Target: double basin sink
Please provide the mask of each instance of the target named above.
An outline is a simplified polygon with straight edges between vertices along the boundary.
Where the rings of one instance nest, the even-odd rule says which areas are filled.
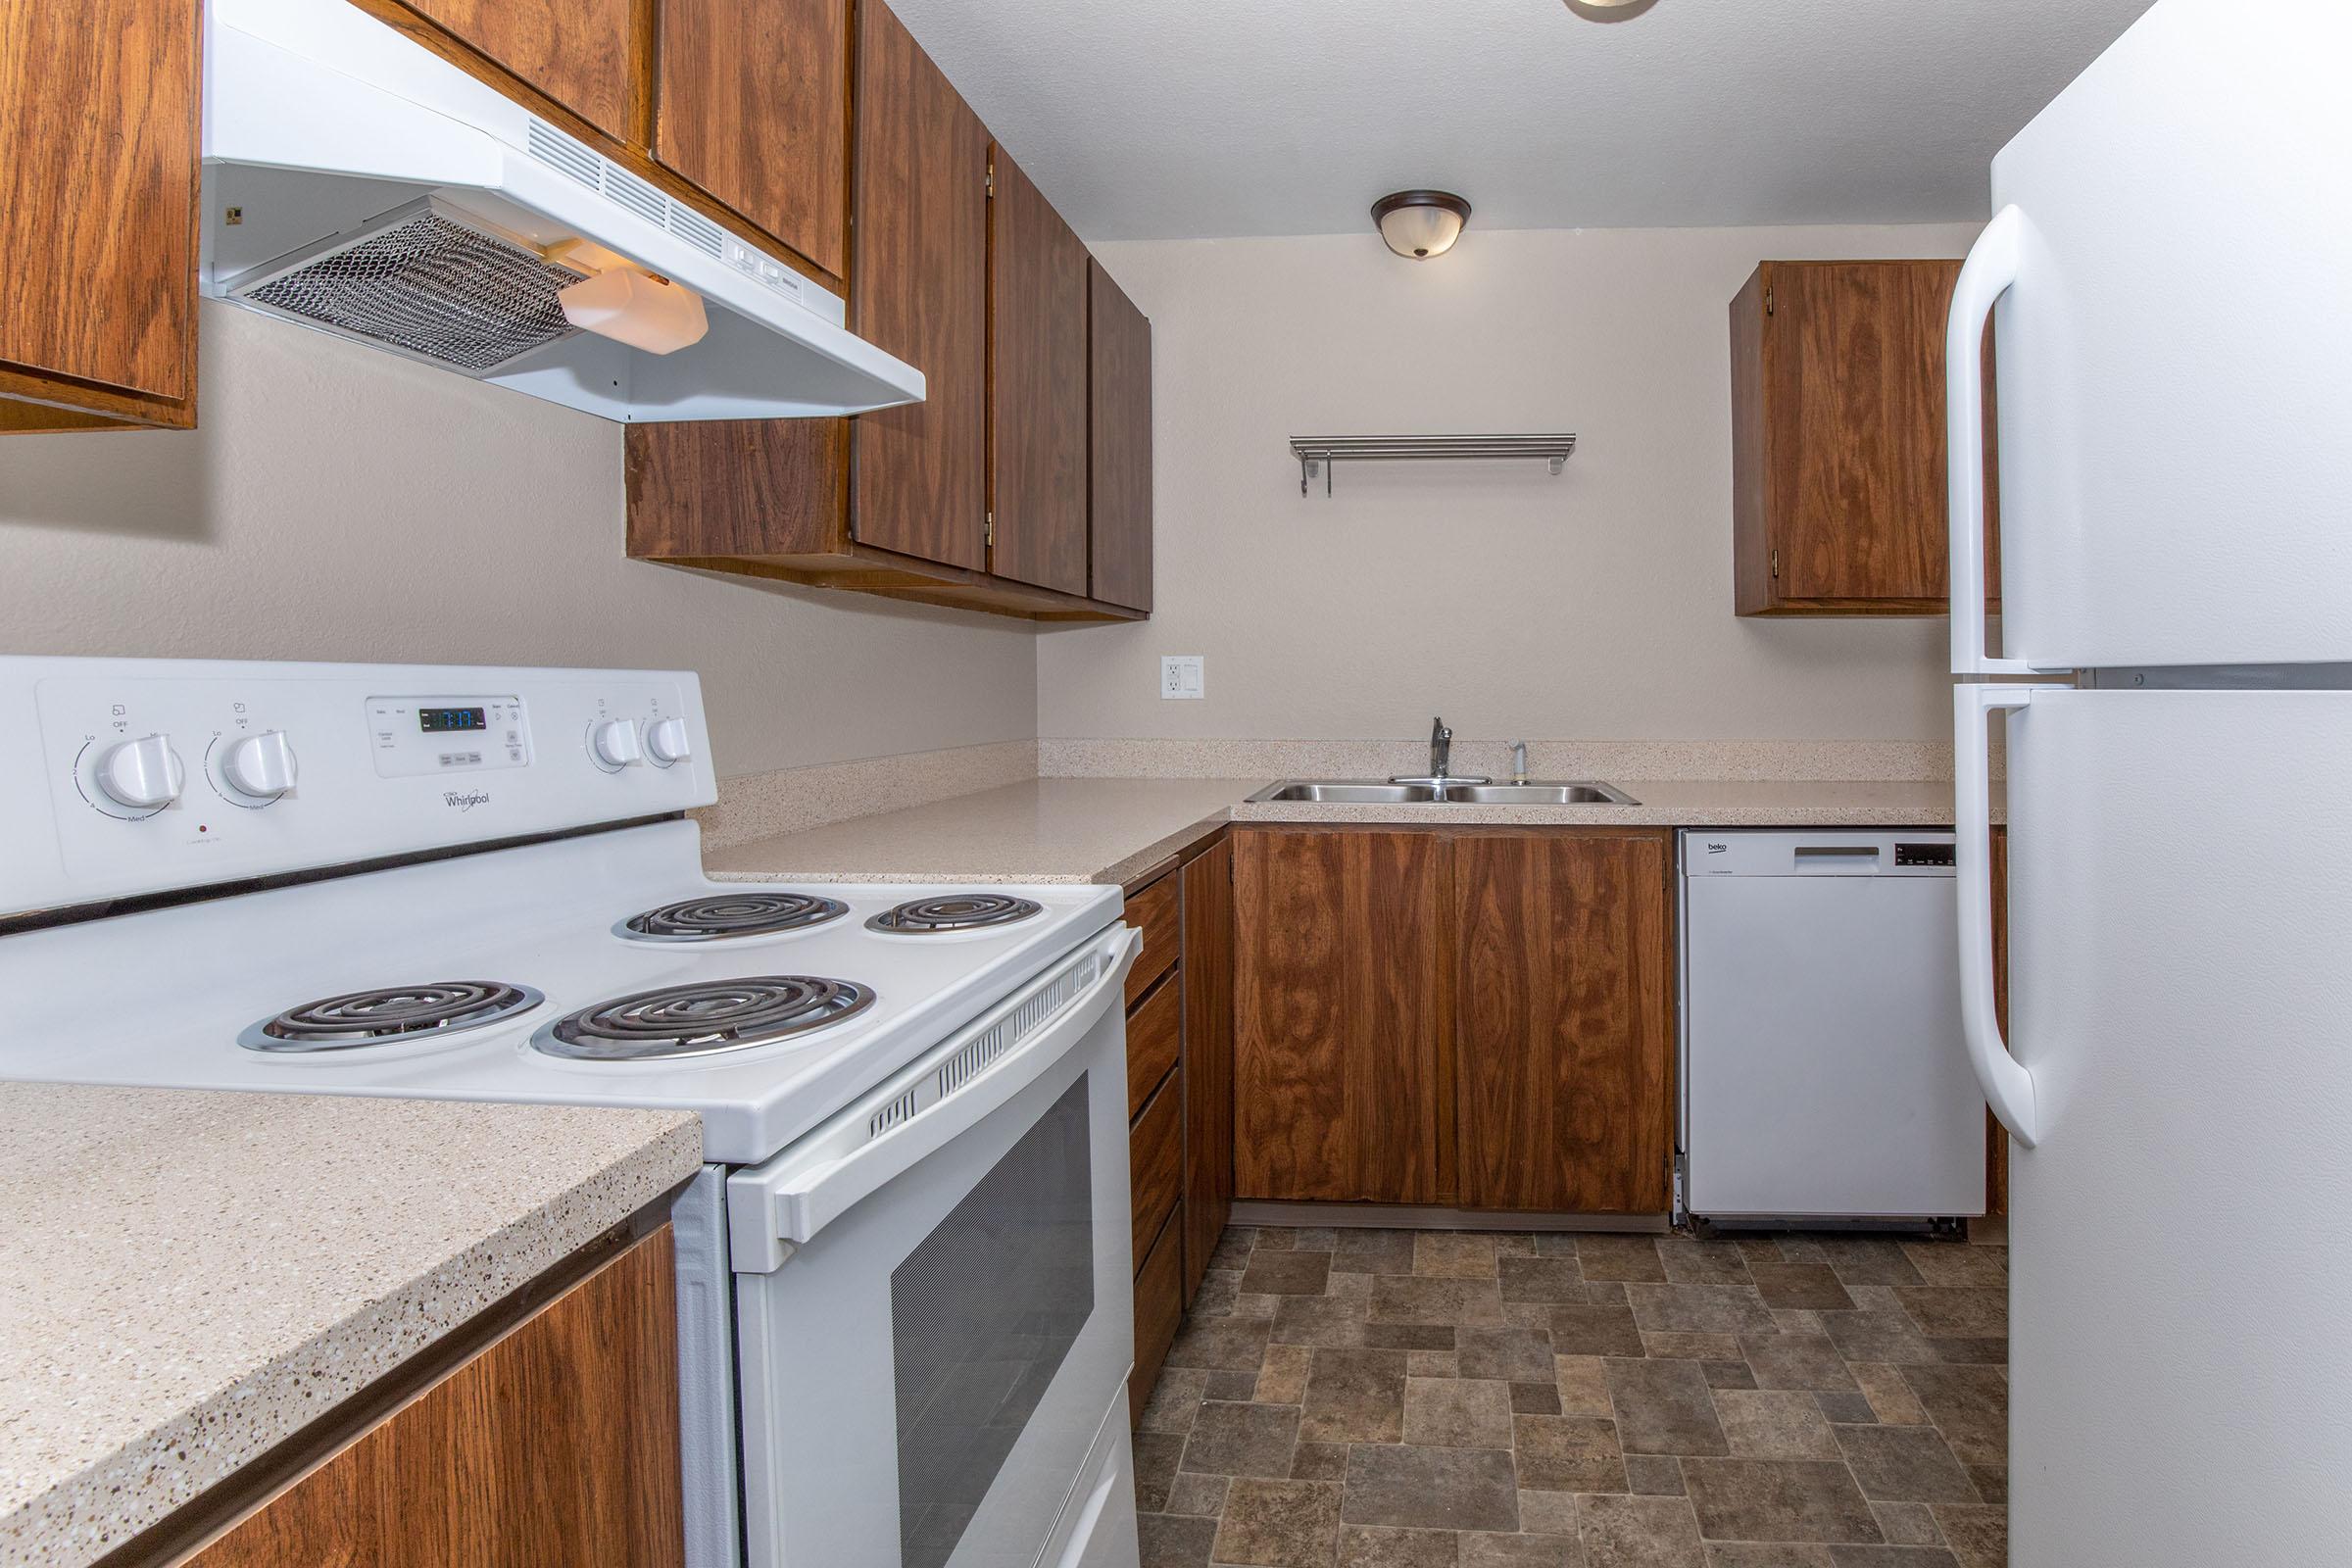
[[[1494,806],[1640,805],[1639,801],[1612,786],[1594,781],[1556,782],[1543,781],[1503,784],[1457,781],[1312,781],[1285,780],[1250,796],[1249,801],[1362,805],[1402,804],[1447,804]]]

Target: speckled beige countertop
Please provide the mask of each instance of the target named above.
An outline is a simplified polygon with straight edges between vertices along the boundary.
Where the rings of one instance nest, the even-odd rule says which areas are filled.
[[[1044,778],[707,851],[707,868],[715,879],[744,881],[1127,882],[1229,820],[1564,825],[1775,826],[1936,826],[1953,821],[1949,781],[1613,781],[1642,804],[1632,807],[1329,806],[1246,802],[1269,780]]]
[[[0,1563],[85,1564],[159,1520],[693,1174],[702,1155],[699,1121],[684,1113],[306,1096],[139,1090],[0,1082],[0,1221],[6,1236],[0,1289]]]

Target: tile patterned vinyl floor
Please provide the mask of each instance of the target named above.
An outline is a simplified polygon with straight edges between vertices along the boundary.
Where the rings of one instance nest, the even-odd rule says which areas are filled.
[[[1136,1445],[1144,1568],[1995,1568],[2006,1560],[2006,1250],[1999,1246],[1824,1237],[1698,1241],[1683,1237],[1235,1228],[1227,1232],[1140,1424]]]

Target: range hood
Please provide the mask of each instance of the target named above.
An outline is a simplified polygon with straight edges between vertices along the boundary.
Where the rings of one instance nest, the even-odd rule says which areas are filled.
[[[204,116],[204,287],[211,296],[617,421],[838,416],[922,400],[924,374],[847,331],[842,299],[355,7],[330,0],[210,0],[206,7]],[[623,340],[688,343],[657,353]],[[652,306],[653,330],[634,318]]]

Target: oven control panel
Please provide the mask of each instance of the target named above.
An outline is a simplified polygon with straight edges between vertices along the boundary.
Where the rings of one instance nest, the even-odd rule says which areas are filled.
[[[12,739],[0,752],[0,805],[13,842],[0,859],[0,916],[187,887],[210,885],[680,811],[716,799],[698,679],[692,672],[0,658],[0,718]]]
[[[527,766],[531,754],[526,709],[520,697],[510,694],[499,696],[370,697],[366,704],[366,721],[375,772],[387,778]]]

